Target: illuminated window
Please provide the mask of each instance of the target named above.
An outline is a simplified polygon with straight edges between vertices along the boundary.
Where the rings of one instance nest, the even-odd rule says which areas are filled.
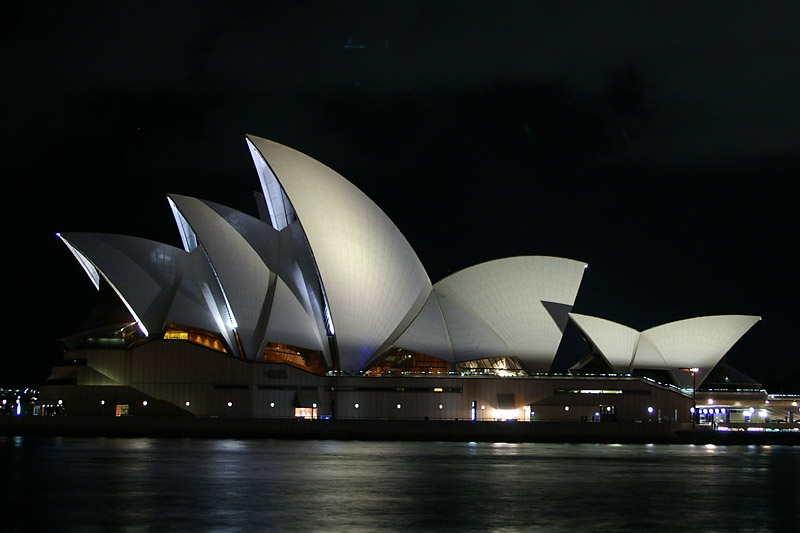
[[[308,419],[317,419],[317,409],[309,407],[295,407],[295,418]]]

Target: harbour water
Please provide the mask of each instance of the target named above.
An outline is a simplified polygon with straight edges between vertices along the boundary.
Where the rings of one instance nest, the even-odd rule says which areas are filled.
[[[800,446],[758,446],[425,442],[394,442],[311,440],[0,437],[0,467],[4,483],[1,531],[542,531],[796,531],[800,522]]]

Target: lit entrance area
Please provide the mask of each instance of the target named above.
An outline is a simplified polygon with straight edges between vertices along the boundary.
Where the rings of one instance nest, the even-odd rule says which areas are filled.
[[[317,419],[319,416],[319,407],[320,403],[316,391],[297,391],[292,402],[294,410],[294,417],[304,419]]]
[[[520,411],[516,408],[515,395],[513,394],[497,394],[497,408],[493,409],[492,414],[493,419],[499,421],[520,420]]]

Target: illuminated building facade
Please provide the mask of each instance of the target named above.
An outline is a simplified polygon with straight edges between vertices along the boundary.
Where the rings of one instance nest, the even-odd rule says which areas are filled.
[[[586,266],[582,261],[544,256],[511,257],[475,265],[433,283],[410,244],[382,210],[344,177],[304,154],[265,139],[245,138],[259,177],[258,218],[209,201],[175,194],[167,195],[184,248],[133,237],[95,233],[67,233],[59,235],[100,292],[104,318],[63,341],[68,348],[64,364],[56,367],[41,393],[44,402],[62,400],[67,413],[132,415],[145,413],[205,416],[556,420],[688,420],[691,401],[680,367],[701,367],[701,381],[740,336],[755,323],[756,317],[703,317],[639,332],[601,319],[571,313]],[[550,375],[551,367],[570,316],[607,367],[603,375]],[[667,371],[674,379],[664,385],[632,372],[639,367]]]

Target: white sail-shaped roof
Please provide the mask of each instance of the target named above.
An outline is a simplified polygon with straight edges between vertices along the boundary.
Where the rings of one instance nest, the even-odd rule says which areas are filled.
[[[425,353],[448,360],[461,361],[491,357],[514,356],[530,371],[543,372],[549,370],[562,338],[566,315],[555,311],[560,307],[570,308],[574,303],[586,265],[582,262],[554,257],[526,256],[501,259],[480,264],[460,271],[433,285],[433,294],[423,311],[409,328],[396,342],[397,346]]]
[[[271,273],[259,256],[241,235],[217,213],[198,199],[179,195],[169,194],[170,199],[190,226],[197,238],[198,244],[205,252],[222,289],[229,313],[232,327],[238,331],[239,341],[243,349],[245,357],[256,358],[264,351],[266,323],[264,316],[269,311],[267,294],[275,280],[275,274]]]
[[[675,383],[682,387],[692,387],[692,373],[683,369],[697,368],[694,385],[699,386],[731,347],[761,318],[756,316],[736,315],[705,316],[673,322],[652,328],[640,333],[629,327],[599,318],[571,313],[570,317],[590,343],[597,347],[615,371],[622,371],[626,368],[625,361],[629,361],[626,369],[652,369],[669,371]]]
[[[352,184],[334,171],[313,159],[292,149],[264,139],[248,136],[248,142],[256,162],[275,228],[280,230],[292,223],[295,215],[301,224],[316,263],[327,304],[341,368],[350,371],[359,370],[390,346],[420,311],[428,298],[431,288],[430,281],[416,254],[398,229],[378,206]]]
[[[570,317],[586,338],[591,341],[615,373],[629,373],[639,342],[640,332],[634,329],[612,321],[596,317],[574,313],[569,313]]]
[[[185,251],[166,244],[130,236],[95,233],[70,233],[58,235],[86,268],[91,267],[96,273],[86,270],[95,284],[95,275],[102,275],[121,299],[145,334],[160,332],[171,321],[185,323],[207,329],[216,329],[208,309],[199,292],[189,255]]]
[[[256,219],[222,206],[179,195],[170,195],[170,199],[190,226],[205,253],[219,282],[246,358],[259,359],[268,341],[288,343],[297,346],[319,350],[322,346],[312,319],[288,287],[267,265],[270,260],[276,269],[279,264],[277,236],[270,234],[273,230]]]
[[[301,267],[299,256],[304,256],[303,252],[307,247],[304,235],[293,227],[296,222],[278,231],[264,221],[223,205],[203,200],[205,204],[226,220],[248,243],[259,256],[270,271],[278,274],[265,338],[269,342],[279,342],[323,352],[325,360],[330,364],[329,347],[325,338],[325,328],[321,313],[320,299],[315,289],[318,279],[315,270]]]
[[[731,348],[760,318],[756,316],[734,315],[700,317],[678,321],[652,328],[642,332],[642,339],[648,341],[663,358],[666,364],[663,368],[670,369],[677,383],[684,387],[690,387],[692,383],[691,373],[679,371],[683,368],[699,368],[696,378],[697,385],[703,382],[710,372]],[[638,353],[634,365],[639,366]]]

